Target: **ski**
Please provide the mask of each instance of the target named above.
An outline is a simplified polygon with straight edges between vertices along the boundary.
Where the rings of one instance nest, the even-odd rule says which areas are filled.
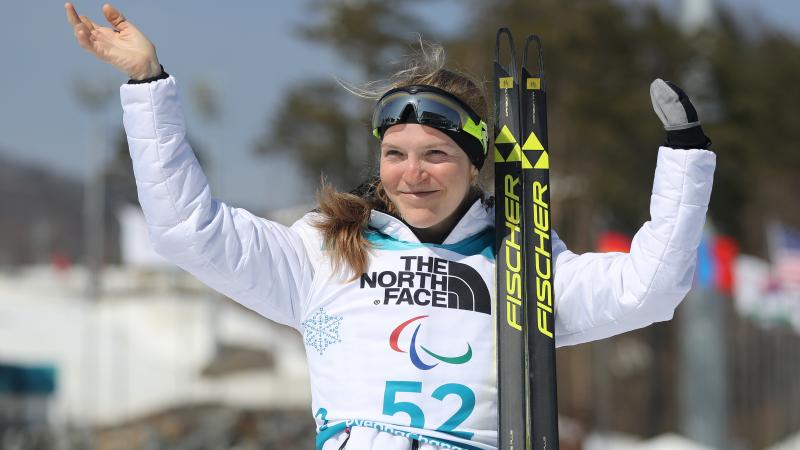
[[[524,141],[521,154],[524,214],[523,241],[525,245],[525,256],[527,323],[527,354],[529,382],[528,396],[530,412],[529,439],[533,449],[559,449],[557,403],[554,316],[553,274],[549,169],[549,154],[547,134],[546,97],[542,47],[539,37],[531,34],[526,40],[524,50],[520,94],[521,130]],[[535,70],[529,70],[529,62],[538,64]],[[535,50],[535,58],[529,58],[529,50]]]
[[[524,261],[522,227],[523,216],[522,197],[522,177],[520,161],[519,84],[512,33],[506,28],[500,28],[496,37],[494,72],[495,80],[494,164],[495,192],[497,339],[499,439],[499,448],[505,450],[525,449],[528,416],[526,364]],[[507,36],[510,58],[508,64],[502,66],[500,54],[502,36]]]
[[[525,449],[558,449],[557,408],[554,335],[553,280],[549,179],[549,155],[547,150],[546,106],[542,48],[538,37],[530,36],[526,39],[521,81],[517,69],[513,40],[510,30],[501,27],[497,34],[495,54],[495,176],[497,328],[499,448],[504,450]],[[501,64],[500,50],[502,36],[507,36],[511,60],[505,65]],[[528,56],[531,43],[535,44],[537,68],[534,72],[528,69]]]

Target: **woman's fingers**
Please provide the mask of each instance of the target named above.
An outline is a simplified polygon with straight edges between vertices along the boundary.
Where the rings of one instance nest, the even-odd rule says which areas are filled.
[[[101,26],[85,16],[78,15],[73,5],[68,2],[64,4],[68,21],[71,25],[76,38],[80,46],[102,61],[108,63],[132,77],[139,79],[149,78],[160,71],[160,66],[156,55],[155,48],[149,40],[115,8],[109,4],[104,4],[102,8],[104,16],[111,26]]]
[[[84,20],[85,17],[79,16],[71,3],[67,2],[64,6],[66,11],[67,20],[73,28],[73,32],[81,47],[88,50],[93,51],[93,46],[90,39],[91,33],[86,21],[89,19]]]
[[[81,15],[79,17],[81,21],[87,28],[90,32],[95,29],[97,25],[87,17]]]
[[[91,49],[92,47],[90,39],[91,35],[90,31],[86,27],[83,23],[78,23],[74,28],[74,34],[78,42],[81,47],[87,49]]]
[[[110,4],[105,3],[102,8],[104,14],[107,20],[112,26],[118,30],[124,30],[128,25],[128,24],[123,14]]]
[[[78,25],[81,21],[74,7],[71,3],[67,2],[64,6],[65,7],[67,19],[71,26]]]

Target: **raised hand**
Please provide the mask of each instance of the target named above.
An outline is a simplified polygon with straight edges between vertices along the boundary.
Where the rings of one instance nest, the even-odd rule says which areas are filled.
[[[111,27],[102,27],[85,16],[79,16],[71,3],[64,3],[67,19],[73,29],[74,34],[80,46],[88,51],[101,60],[110,64],[127,74],[130,78],[138,80],[155,77],[161,74],[161,69],[154,45],[132,24],[115,8],[109,4],[104,4],[102,10]]]
[[[695,108],[686,94],[681,88],[669,81],[665,81],[659,78],[653,81],[650,88],[651,100],[655,111],[664,126],[666,134],[665,146],[678,149],[708,149],[712,143],[704,133]]]

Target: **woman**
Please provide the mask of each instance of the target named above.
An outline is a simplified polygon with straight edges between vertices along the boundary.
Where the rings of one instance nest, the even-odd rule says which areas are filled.
[[[157,251],[217,290],[270,319],[297,328],[304,337],[310,373],[314,414],[318,427],[317,449],[497,448],[497,422],[492,310],[494,215],[490,199],[474,184],[486,154],[486,102],[476,82],[437,66],[428,71],[408,70],[394,77],[394,89],[381,94],[373,118],[374,133],[380,140],[380,177],[348,195],[323,188],[319,208],[288,228],[211,199],[207,181],[185,138],[185,125],[175,78],[164,73],[152,44],[110,4],[102,10],[114,29],[100,27],[66,4],[67,16],[80,46],[131,76],[121,90],[124,120],[141,203]],[[688,98],[678,88],[657,79],[650,88],[655,110],[665,125],[668,142],[660,148],[651,204],[651,218],[635,236],[630,253],[573,254],[554,233],[556,342],[560,347],[600,339],[671,318],[673,311],[691,286],[697,248],[710,195],[715,159]]]

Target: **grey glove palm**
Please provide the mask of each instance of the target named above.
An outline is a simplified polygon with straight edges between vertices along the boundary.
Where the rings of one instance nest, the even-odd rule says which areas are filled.
[[[654,110],[663,124],[666,132],[665,146],[682,149],[708,149],[712,141],[704,134],[696,111],[688,97],[682,89],[673,83],[656,78],[651,85],[650,90],[651,98]]]

